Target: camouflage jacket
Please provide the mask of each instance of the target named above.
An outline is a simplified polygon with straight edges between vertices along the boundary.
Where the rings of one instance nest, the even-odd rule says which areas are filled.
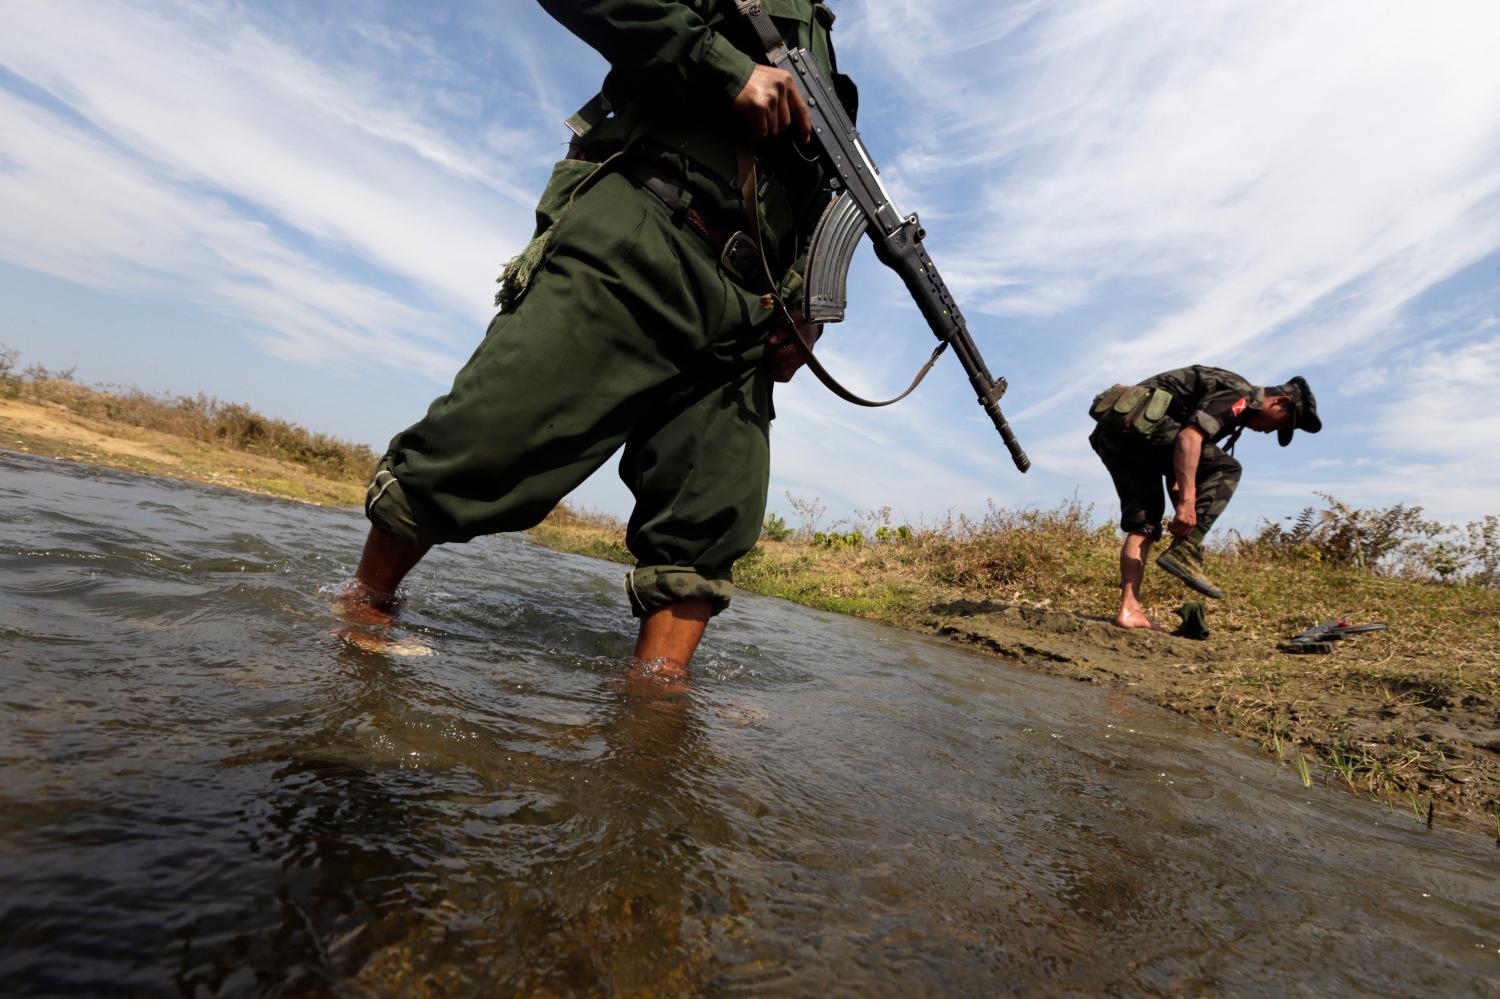
[[[1184,427],[1191,426],[1201,431],[1209,442],[1217,443],[1231,434],[1261,408],[1265,390],[1253,386],[1241,376],[1225,369],[1196,365],[1160,373],[1139,383],[1144,387],[1165,389],[1173,397],[1165,418],[1155,429],[1151,439],[1156,442],[1171,441]]]

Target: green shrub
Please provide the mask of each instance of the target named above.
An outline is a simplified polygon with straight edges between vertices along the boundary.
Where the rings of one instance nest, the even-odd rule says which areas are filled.
[[[778,542],[786,542],[791,540],[795,533],[793,529],[788,526],[782,517],[774,513],[769,513],[766,517],[763,525],[762,536],[767,539]]]

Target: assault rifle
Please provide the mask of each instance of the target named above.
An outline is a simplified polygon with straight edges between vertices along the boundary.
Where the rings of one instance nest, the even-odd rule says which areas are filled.
[[[1375,622],[1364,624],[1353,624],[1341,619],[1333,619],[1323,623],[1313,626],[1298,633],[1279,646],[1281,651],[1306,654],[1327,654],[1333,651],[1332,643],[1352,635],[1386,630],[1387,626],[1385,622]]]
[[[896,208],[837,93],[807,50],[789,47],[758,0],[736,0],[738,8],[753,23],[772,65],[791,74],[811,114],[813,139],[833,177],[837,194],[820,218],[809,250],[805,286],[805,318],[813,324],[843,321],[847,300],[847,274],[859,242],[869,231],[878,258],[899,275],[939,343],[921,372],[896,401],[912,391],[945,348],[951,345],[978,397],[1021,473],[1031,466],[998,404],[1007,388],[1006,379],[992,377],[953,298],[922,245],[925,233],[916,214],[903,217]],[[805,359],[815,374],[841,397],[862,405],[885,405],[858,398],[831,379],[803,343]]]

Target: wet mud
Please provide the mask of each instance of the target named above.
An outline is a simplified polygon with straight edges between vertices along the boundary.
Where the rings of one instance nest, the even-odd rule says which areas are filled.
[[[1245,739],[1287,761],[1303,748],[1315,754],[1314,775],[1406,811],[1414,804],[1425,816],[1430,808],[1434,821],[1500,840],[1496,814],[1500,799],[1500,704],[1472,693],[1454,697],[1435,696],[1424,687],[1403,698],[1398,690],[1381,697],[1329,681],[1322,656],[1295,656],[1229,637],[1198,641],[1167,634],[1117,628],[1110,620],[1057,611],[980,602],[954,602],[935,606],[922,624],[930,632],[999,657],[1024,661],[1051,674],[1128,691],[1134,696],[1192,717],[1219,731]],[[1342,760],[1346,754],[1359,754],[1362,765],[1341,771],[1325,762]],[[1398,786],[1381,782],[1381,767],[1404,767]],[[1276,659],[1292,659],[1302,668],[1290,669]],[[1345,641],[1380,641],[1374,634]]]

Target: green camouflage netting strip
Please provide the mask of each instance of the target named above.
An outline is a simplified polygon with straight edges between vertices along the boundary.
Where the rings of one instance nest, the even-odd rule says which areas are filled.
[[[557,163],[536,208],[537,225],[533,238],[520,253],[505,264],[497,281],[501,285],[495,296],[495,304],[503,314],[513,311],[544,261],[554,233],[563,215],[571,206],[576,197],[588,188],[625,150],[621,150],[599,163],[576,159],[561,160]]]

